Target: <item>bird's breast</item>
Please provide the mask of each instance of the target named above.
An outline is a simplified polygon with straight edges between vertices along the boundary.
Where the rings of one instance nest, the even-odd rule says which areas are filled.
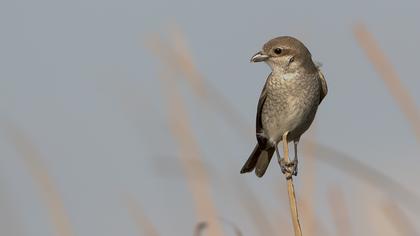
[[[297,129],[310,119],[312,115],[316,110],[319,100],[320,87],[318,80],[315,76],[304,76],[300,74],[287,74],[280,76],[269,76],[267,83],[267,97],[262,112],[262,121],[263,127],[270,137],[270,139],[279,140],[283,133],[287,131],[291,132],[296,129]]]

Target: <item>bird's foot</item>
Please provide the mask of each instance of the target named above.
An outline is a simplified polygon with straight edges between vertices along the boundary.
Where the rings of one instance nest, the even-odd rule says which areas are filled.
[[[286,179],[288,179],[292,178],[293,174],[295,176],[297,176],[298,172],[298,163],[297,159],[295,159],[292,161],[287,161],[283,158],[282,157],[279,163],[281,168],[282,173],[285,175],[286,175]]]

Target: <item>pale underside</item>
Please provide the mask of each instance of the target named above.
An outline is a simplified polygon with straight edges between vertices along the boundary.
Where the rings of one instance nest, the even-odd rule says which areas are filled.
[[[319,104],[322,99],[327,93],[327,89],[325,81],[321,72],[303,76],[299,74],[270,74],[267,80],[259,101],[257,117],[257,132],[259,136],[263,136],[266,139],[273,145],[277,145],[278,142],[282,140],[282,136],[285,132],[289,131],[288,141],[298,141],[300,137],[310,126],[315,116]]]

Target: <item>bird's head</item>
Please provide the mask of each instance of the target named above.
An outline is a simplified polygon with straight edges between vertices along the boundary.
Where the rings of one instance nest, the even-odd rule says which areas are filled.
[[[257,52],[251,59],[251,62],[260,62],[264,61],[270,66],[273,72],[292,73],[297,72],[302,69],[317,70],[312,60],[311,55],[309,51],[304,44],[295,38],[288,36],[283,36],[272,39],[266,43],[264,45],[261,51]]]

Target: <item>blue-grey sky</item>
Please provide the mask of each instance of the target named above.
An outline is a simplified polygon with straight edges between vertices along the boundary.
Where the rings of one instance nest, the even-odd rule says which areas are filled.
[[[86,0],[82,1],[20,0],[5,0],[0,3],[0,171],[1,215],[14,223],[0,223],[0,233],[3,229],[18,235],[55,235],[39,189],[5,130],[11,124],[19,128],[37,148],[62,197],[76,235],[137,235],[136,227],[124,204],[124,195],[131,194],[155,223],[163,235],[189,235],[195,223],[191,197],[177,158],[177,149],[168,127],[165,94],[161,88],[162,82],[158,77],[165,67],[145,44],[156,33],[169,42],[171,28],[178,27],[183,32],[197,67],[206,80],[228,99],[253,129],[257,99],[270,69],[263,64],[249,64],[249,58],[270,38],[281,35],[290,35],[300,38],[310,50],[315,60],[321,62],[329,87],[329,93],[319,109],[314,135],[319,142],[348,154],[379,170],[420,194],[418,167],[419,148],[413,131],[383,82],[353,36],[352,27],[362,21],[374,36],[418,106],[420,99],[420,81],[418,77],[420,43],[420,5],[418,1],[245,1],[110,1]],[[257,179],[254,175],[239,176],[238,172],[254,145],[254,136],[239,138],[222,116],[194,98],[188,86],[180,86],[188,105],[190,118],[206,164],[211,174],[212,189],[220,214],[234,222],[250,235],[258,235],[237,199],[236,182],[248,183],[266,205],[266,210],[276,209],[287,218],[286,202],[278,202],[273,184],[283,179],[273,163],[264,179]],[[324,164],[319,164],[319,189],[315,197],[320,206],[327,204],[322,197],[327,188],[321,184],[337,184],[344,188],[357,190],[366,187]],[[361,194],[348,197],[349,205],[357,205],[351,200],[363,198]],[[329,217],[324,217],[325,224],[330,226]],[[303,159],[300,172],[306,171]],[[320,215],[329,213],[320,209]]]

